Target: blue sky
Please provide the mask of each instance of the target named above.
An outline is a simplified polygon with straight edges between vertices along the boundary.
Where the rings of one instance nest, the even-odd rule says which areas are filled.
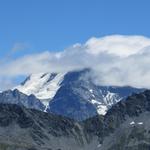
[[[101,76],[108,77],[105,79],[101,79],[104,83],[118,85],[128,85],[142,87],[150,87],[148,81],[150,74],[149,67],[150,47],[150,21],[149,17],[150,13],[150,0],[0,0],[0,89],[7,89],[17,84],[21,81],[28,75],[32,73],[55,71],[58,72],[64,71],[65,68],[67,71],[84,67],[92,67],[96,65],[96,69],[101,70]],[[115,63],[118,71],[114,70],[112,64]],[[77,47],[71,46],[76,43],[82,43]],[[101,69],[107,67],[108,68],[107,73]],[[88,61],[88,59],[92,59],[95,61]],[[136,63],[137,67],[132,68]],[[130,55],[134,54],[134,58]],[[141,35],[135,37],[134,35]],[[114,53],[116,58],[114,60]],[[133,60],[131,63],[131,56]],[[135,70],[133,75],[133,68]],[[116,33],[119,36],[115,36]],[[122,68],[117,68],[119,66]]]
[[[14,48],[17,51],[11,52],[12,57],[18,57],[30,53],[34,53],[41,52],[46,50],[53,51],[59,51],[77,42],[81,43],[85,42],[89,38],[94,36],[99,37],[106,35],[114,34],[137,35],[142,35],[150,37],[150,18],[149,20],[150,10],[149,8],[150,4],[150,0],[0,0],[0,58],[6,57]]]

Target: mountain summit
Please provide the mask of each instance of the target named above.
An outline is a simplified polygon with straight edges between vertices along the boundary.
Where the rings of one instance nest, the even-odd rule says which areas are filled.
[[[138,93],[144,90],[142,89],[138,89],[133,87],[125,86],[121,87],[115,86],[109,86],[111,85],[105,86],[97,85],[93,78],[93,73],[91,69],[85,69],[63,73],[42,73],[30,75],[23,83],[14,88],[25,94],[29,96],[32,94],[38,99],[42,102],[45,107],[45,111],[66,116],[67,117],[72,118],[76,120],[83,120],[93,116],[97,114],[105,115],[108,110],[115,104],[124,98],[125,98],[133,93]]]

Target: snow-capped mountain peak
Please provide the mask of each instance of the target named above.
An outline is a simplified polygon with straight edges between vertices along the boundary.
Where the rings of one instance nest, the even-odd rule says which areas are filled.
[[[101,115],[105,115],[110,108],[115,104],[124,98],[125,98],[130,95],[134,92],[137,93],[141,91],[143,91],[143,89],[139,89],[131,87],[103,86],[97,85],[93,80],[92,71],[89,69],[84,69],[82,70],[74,71],[63,73],[45,73],[33,74],[26,79],[23,83],[14,88],[25,94],[29,96],[30,95],[32,94],[43,103],[45,107],[45,111],[54,113],[66,116],[72,118],[76,120],[83,120],[87,118],[91,117],[97,114],[97,113]]]
[[[50,99],[52,99],[56,93],[60,86],[61,81],[62,81],[65,74],[66,73],[39,73],[37,74],[33,74],[28,77],[23,83],[15,87],[14,89],[18,89],[21,92],[27,95],[31,95],[32,94],[36,96],[39,99],[46,105],[48,105]]]

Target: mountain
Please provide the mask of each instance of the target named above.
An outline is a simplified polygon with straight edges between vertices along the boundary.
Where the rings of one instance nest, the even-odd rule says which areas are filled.
[[[46,113],[32,109],[28,109],[22,106],[15,105],[9,104],[0,104],[0,150],[91,150],[91,148],[98,142],[94,141],[91,141],[89,135],[83,132],[84,131],[82,127],[79,123],[67,118],[56,115]]]
[[[97,115],[97,113],[101,115],[105,115],[108,110],[115,104],[124,98],[132,94],[133,93],[138,93],[144,90],[145,89],[140,89],[132,87],[126,86],[122,87],[112,86],[101,86],[96,84],[93,78],[93,73],[91,69],[82,69],[84,70],[73,71],[65,73],[46,73],[34,74],[30,76],[20,85],[14,88],[27,95],[33,94],[34,95],[46,106],[47,112],[51,112],[57,114],[64,115],[64,116],[72,118],[76,120],[84,120],[93,116]]]
[[[29,96],[29,95],[33,94],[34,95],[39,99],[42,101],[45,106],[48,106],[50,100],[53,98],[60,86],[61,81],[63,80],[64,74],[65,73],[58,73],[60,74],[54,73],[40,73],[36,74],[33,74],[26,78],[24,82],[23,82],[18,86],[13,89],[17,89],[21,92]]]
[[[33,109],[28,109],[23,106],[14,105],[10,104],[0,104],[0,149],[3,150],[149,150],[150,146],[150,118],[149,120],[150,112],[150,90],[148,90],[138,94],[133,94],[126,99],[119,102],[110,108],[104,116],[98,115],[88,119],[81,122],[78,122],[63,116],[47,113]]]
[[[8,90],[0,93],[0,103],[7,104],[16,104],[22,106],[24,106],[28,108],[31,108],[39,110],[44,111],[46,108],[40,100],[38,99],[32,94],[28,96],[27,95],[22,93],[16,89],[14,90]]]
[[[139,94],[134,94],[130,96],[125,100],[123,100],[118,103],[111,108],[103,118],[99,116],[94,117],[85,121],[84,126],[85,132],[89,132],[98,136],[99,138],[100,143],[99,148],[101,150],[149,150],[150,146],[150,118],[149,120],[150,112],[150,89]]]

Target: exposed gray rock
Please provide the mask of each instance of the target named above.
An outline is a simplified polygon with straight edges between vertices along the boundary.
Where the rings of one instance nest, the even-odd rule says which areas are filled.
[[[88,120],[87,119],[84,123],[84,128],[85,132],[89,132],[88,133],[97,135],[99,138],[99,150],[149,150],[150,148],[150,117],[149,119],[150,113],[150,90],[149,92],[148,90],[144,92],[139,94],[135,94],[120,102],[112,107],[104,117],[97,116]]]
[[[121,87],[115,86],[103,86],[97,85],[95,81],[94,70],[87,68],[80,70],[74,70],[70,72],[63,73],[42,73],[30,75],[25,81],[18,86],[14,88],[29,96],[30,94],[34,94],[42,103],[45,107],[44,111],[50,112],[68,117],[76,120],[81,121],[94,116],[98,114],[105,115],[108,110],[115,104],[124,98],[125,98],[133,93],[139,93],[145,89],[140,89],[132,87],[126,86]],[[31,108],[31,105],[26,105],[25,101],[22,95],[19,100],[23,105],[24,103],[27,108]],[[37,108],[37,106],[32,103],[32,108]]]
[[[57,149],[66,150],[150,150],[150,118],[149,120],[150,112],[150,91],[146,91],[139,94],[135,94],[129,97],[125,100],[121,101],[112,107],[105,116],[100,116],[98,115],[87,120],[81,122],[77,122],[68,118],[52,114],[45,113],[40,111],[29,109],[15,105],[1,104],[0,107],[0,146],[1,150],[59,150]]]
[[[84,70],[68,72],[64,77],[63,81],[61,83],[60,87],[57,92],[53,99],[51,100],[49,104],[49,108],[50,112],[66,116],[67,117],[72,118],[76,120],[81,121],[91,117],[95,116],[97,113],[101,115],[105,115],[108,110],[115,104],[133,93],[138,93],[144,90],[145,89],[140,89],[127,86],[122,87],[112,86],[100,86],[95,83],[93,79],[92,72],[92,70],[88,69],[82,69]]]
[[[0,94],[0,103],[7,104],[16,104],[22,106],[24,106],[28,108],[31,108],[43,111],[45,110],[45,107],[39,99],[38,99],[33,95],[28,96],[22,93],[16,89],[14,90],[8,90],[1,93]]]
[[[64,150],[90,150],[91,147],[97,143],[97,140],[90,140],[92,139],[88,134],[84,133],[82,126],[78,123],[70,119],[55,115],[46,113],[40,111],[28,109],[15,105],[5,104],[1,104],[0,107],[0,149],[3,150],[59,150],[57,149]]]

